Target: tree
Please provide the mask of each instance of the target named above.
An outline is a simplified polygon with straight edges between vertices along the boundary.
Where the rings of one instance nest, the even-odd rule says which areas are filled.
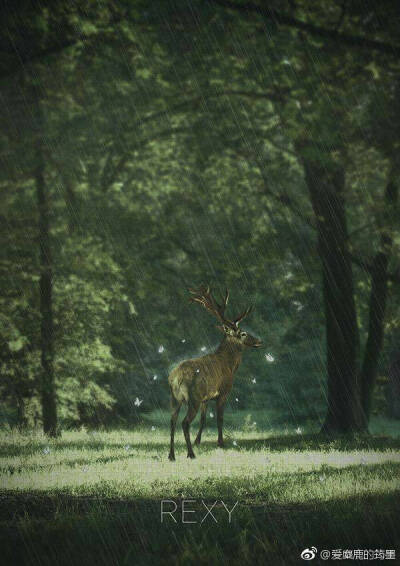
[[[57,416],[56,397],[54,377],[54,335],[53,312],[53,264],[50,240],[50,217],[49,198],[45,174],[45,159],[42,139],[37,134],[36,141],[36,148],[34,180],[37,198],[38,216],[38,235],[40,250],[40,278],[39,283],[41,327],[41,334],[40,343],[42,372],[41,385],[41,394],[43,425],[44,432],[50,436],[57,436]],[[45,130],[40,99],[38,98],[37,87],[33,97],[36,106],[35,110],[37,115],[36,126],[41,133]]]
[[[365,14],[360,6],[313,6],[299,2],[287,12],[250,8],[246,17],[236,17],[244,3],[230,2],[167,5],[155,2],[150,6],[124,2],[89,3],[84,10],[59,5],[53,10],[33,8],[32,18],[23,20],[24,40],[17,32],[19,18],[13,14],[9,23],[14,43],[4,40],[0,66],[4,85],[1,118],[3,213],[11,229],[0,232],[1,241],[12,246],[9,253],[2,249],[0,277],[6,284],[0,298],[6,316],[1,321],[3,398],[20,412],[20,421],[28,420],[38,399],[40,351],[52,364],[60,424],[128,422],[137,418],[136,396],[144,400],[141,410],[168,403],[162,381],[173,361],[212,346],[217,336],[208,330],[207,320],[193,314],[186,304],[186,286],[209,282],[218,288],[228,285],[235,296],[255,302],[254,330],[266,337],[276,360],[270,363],[261,355],[243,364],[244,381],[237,384],[241,403],[278,406],[294,423],[298,415],[321,417],[324,390],[320,354],[326,324],[329,405],[324,430],[338,432],[365,429],[383,341],[384,352],[385,297],[392,321],[397,245],[394,199],[383,196],[396,193],[397,175],[394,171],[397,133],[386,136],[395,117],[383,120],[376,109],[394,109],[393,75],[398,60],[391,56],[390,18],[384,15],[384,27],[374,13],[363,36],[359,23]],[[37,195],[41,197],[43,256],[31,245],[37,235]],[[46,297],[41,311],[52,338],[43,342],[39,324],[41,287]],[[41,109],[42,126],[33,123],[30,108]],[[21,84],[20,57],[27,68],[25,86]],[[269,379],[255,384],[248,378],[266,373]],[[30,89],[37,84],[40,106],[35,103]],[[41,69],[35,84],[34,69]]]
[[[359,367],[359,334],[357,321],[352,268],[352,255],[349,248],[345,201],[345,176],[340,157],[345,149],[340,138],[346,121],[335,115],[339,120],[337,124],[330,120],[325,124],[328,107],[323,103],[320,113],[311,112],[302,116],[302,126],[297,125],[292,139],[304,167],[305,178],[313,208],[318,239],[319,254],[321,258],[326,322],[328,393],[328,411],[323,430],[327,432],[347,432],[367,428],[371,395],[378,358],[382,343],[384,310],[387,290],[387,267],[390,248],[388,236],[380,240],[386,251],[377,255],[369,271],[372,275],[369,332],[361,375]],[[307,22],[271,8],[266,9],[253,3],[244,4],[221,0],[217,4],[236,11],[256,14],[263,17],[267,29],[273,27],[270,22],[307,32],[311,37],[319,36],[330,41],[334,40],[339,48],[349,45],[360,50],[367,50],[396,55],[396,45],[340,31],[338,26],[343,24],[344,7],[336,28],[332,30],[323,25]],[[314,98],[310,86],[315,84],[315,78],[310,74],[304,81],[297,84],[294,89],[300,107],[304,108],[307,101],[302,97]],[[327,67],[331,72],[337,69],[337,50],[331,42],[332,51],[325,43],[323,46],[330,59],[318,65],[320,73],[325,74]],[[304,43],[302,68],[312,73],[309,53],[317,51],[310,41]],[[360,65],[346,54],[342,54],[341,65],[353,70]],[[322,134],[322,140],[317,138],[322,123],[324,133],[328,124],[332,127],[329,136]],[[372,67],[371,58],[366,55],[362,64]],[[353,12],[347,16],[347,25],[357,14]],[[354,81],[338,80],[344,87]],[[392,188],[391,204],[394,200],[394,184],[389,184]],[[278,112],[286,117],[285,108]],[[321,93],[317,84],[317,92],[323,96],[327,93]],[[322,83],[324,91],[331,90]],[[308,129],[306,138],[303,129]],[[300,42],[304,39],[300,34]]]

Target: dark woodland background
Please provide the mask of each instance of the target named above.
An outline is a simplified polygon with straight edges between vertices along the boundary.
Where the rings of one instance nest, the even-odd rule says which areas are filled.
[[[327,432],[366,431],[371,412],[399,417],[400,279],[399,167],[400,127],[400,45],[399,6],[397,1],[325,1],[243,2],[231,0],[62,2],[3,1],[0,47],[1,104],[0,109],[0,374],[1,422],[18,427],[42,426],[49,435],[71,426],[126,426],[139,422],[141,412],[168,406],[167,374],[174,362],[213,348],[220,338],[212,317],[188,302],[187,287],[209,282],[217,292],[231,290],[231,314],[252,303],[255,307],[247,327],[264,340],[265,349],[245,356],[230,403],[235,408],[262,408],[279,422],[319,421]]]

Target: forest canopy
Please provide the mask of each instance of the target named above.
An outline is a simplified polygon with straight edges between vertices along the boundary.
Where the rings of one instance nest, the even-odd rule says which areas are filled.
[[[280,422],[319,421],[325,430],[366,430],[371,412],[387,412],[388,368],[400,351],[400,234],[399,230],[400,34],[397,2],[288,1],[272,2],[229,0],[107,1],[6,3],[0,45],[1,108],[0,113],[0,195],[0,393],[3,423],[24,427],[40,425],[52,435],[61,427],[134,424],[142,412],[169,405],[167,375],[179,360],[213,350],[221,339],[212,317],[188,302],[188,287],[208,282],[218,294],[230,288],[232,311],[255,305],[245,324],[266,346],[244,359],[230,402],[233,408],[266,409]]]

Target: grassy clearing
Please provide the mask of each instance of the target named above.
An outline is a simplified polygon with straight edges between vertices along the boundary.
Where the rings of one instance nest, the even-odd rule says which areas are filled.
[[[298,438],[290,436],[281,439],[281,449],[271,448],[267,437],[260,438],[260,433],[238,433],[235,447],[230,440],[226,449],[217,449],[209,434],[205,437],[203,445],[197,451],[197,459],[193,462],[187,459],[183,442],[179,444],[176,463],[169,463],[166,459],[167,434],[163,431],[156,436],[144,431],[135,433],[119,432],[97,434],[95,439],[83,432],[68,432],[61,439],[50,442],[39,436],[29,442],[24,438],[14,437],[15,442],[5,447],[15,454],[0,457],[1,489],[22,492],[40,492],[120,498],[140,498],[187,497],[220,498],[234,495],[242,499],[267,502],[294,503],[309,501],[325,501],[334,498],[373,493],[389,493],[398,487],[397,479],[400,468],[400,453],[393,448],[372,448],[339,450],[337,441],[320,446],[313,437]],[[318,447],[301,450],[301,445],[309,446],[315,443]],[[273,445],[277,437],[270,437]],[[298,446],[291,446],[294,441]]]
[[[65,432],[61,438],[49,441],[40,433],[23,435],[13,432],[0,432],[0,511],[1,540],[11,559],[34,564],[73,564],[83,560],[88,564],[146,564],[152,561],[177,564],[265,563],[266,557],[274,564],[296,564],[302,547],[314,545],[323,548],[394,548],[400,542],[395,523],[399,503],[400,427],[382,420],[372,423],[382,436],[328,440],[310,432],[313,426],[286,430],[281,434],[262,421],[262,415],[235,414],[227,424],[227,449],[216,449],[216,434],[212,426],[205,432],[203,445],[196,450],[196,461],[187,460],[182,438],[177,438],[177,462],[167,461],[168,445],[167,414],[158,412],[148,416],[140,429],[133,431],[92,432],[88,431]],[[189,525],[160,523],[160,499],[175,499],[179,506],[182,499],[194,499],[198,520],[202,518],[202,501],[222,500],[229,504],[240,501],[229,525],[219,504],[219,524]]]

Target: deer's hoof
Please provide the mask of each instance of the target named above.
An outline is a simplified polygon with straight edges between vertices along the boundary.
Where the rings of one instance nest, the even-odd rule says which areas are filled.
[[[192,451],[191,453],[189,453],[188,452],[187,457],[191,459],[195,459],[195,455]]]
[[[171,461],[175,461],[175,455],[173,454],[169,454],[168,459]]]
[[[224,442],[218,442],[217,445],[219,448],[224,448],[225,446]]]

